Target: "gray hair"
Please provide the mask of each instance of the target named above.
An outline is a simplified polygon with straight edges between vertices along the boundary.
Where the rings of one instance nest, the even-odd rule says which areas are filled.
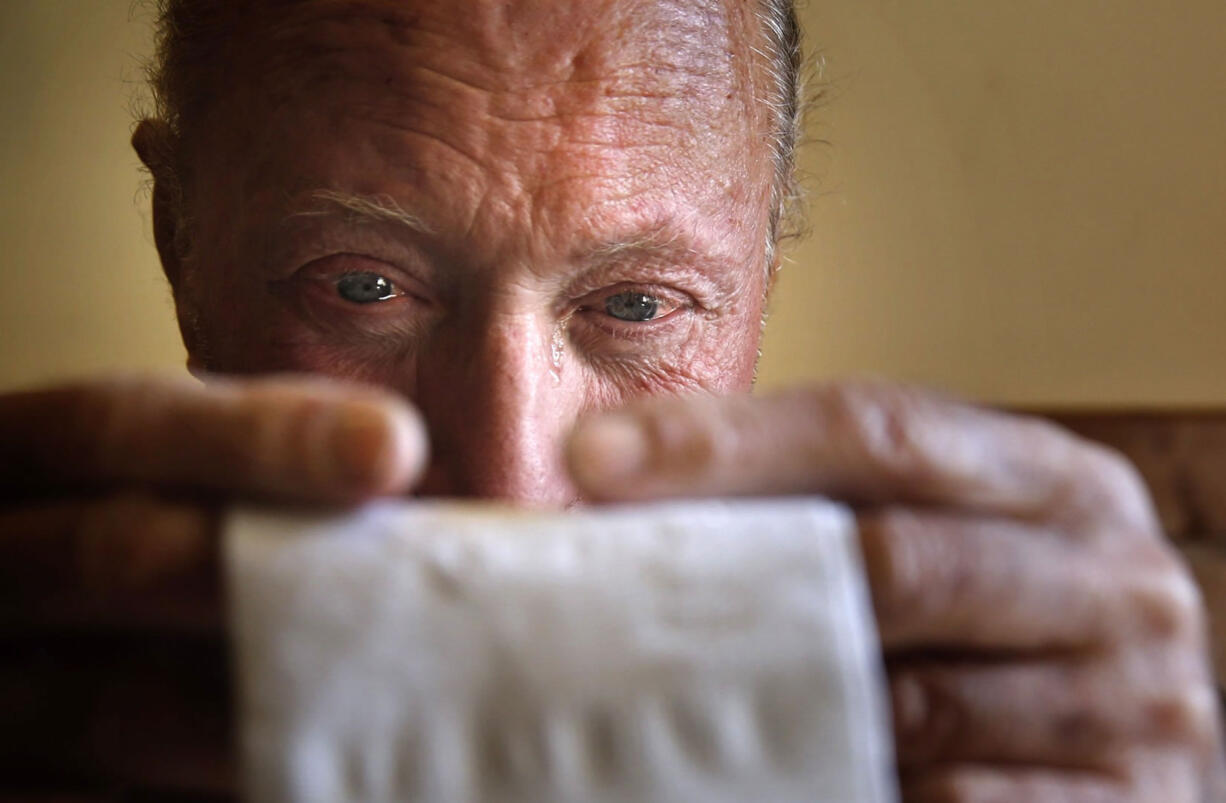
[[[771,152],[774,168],[774,175],[771,189],[768,238],[766,248],[768,268],[775,265],[777,245],[783,240],[801,235],[804,226],[803,199],[797,175],[796,152],[802,133],[806,108],[804,60],[801,29],[798,22],[794,0],[760,0],[759,16],[767,46],[766,60],[771,81],[770,97],[763,99],[772,114]]]
[[[250,14],[252,3],[235,0],[156,0],[156,54],[147,71],[154,102],[154,121],[166,135],[146,144],[141,156],[149,166],[155,166],[161,192],[174,201],[182,202],[182,181],[186,178],[181,161],[185,132],[192,130],[196,121],[188,118],[195,111],[208,108],[225,80],[221,75],[202,76],[201,70],[216,71],[224,62],[225,34],[245,12]],[[766,250],[768,269],[775,265],[779,242],[802,234],[804,223],[803,198],[797,177],[796,156],[806,108],[805,65],[795,0],[751,0],[757,4],[756,14],[761,26],[766,52],[754,48],[765,62],[768,78],[767,96],[756,98],[767,106],[772,119],[770,145],[773,168]],[[274,5],[277,0],[263,0],[263,6]]]

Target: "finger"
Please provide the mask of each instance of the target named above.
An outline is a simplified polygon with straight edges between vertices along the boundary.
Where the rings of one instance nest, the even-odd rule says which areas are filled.
[[[269,496],[314,502],[345,502],[405,490],[422,469],[427,444],[420,419],[405,403],[377,390],[331,382],[285,378],[213,383],[206,386],[162,379],[122,379],[0,396],[0,494],[12,497],[71,484],[91,486],[137,483]]]
[[[1004,764],[955,764],[902,773],[901,788],[905,803],[1089,803],[1205,803],[1218,800],[1206,786],[1194,762],[1180,751],[1167,749],[1141,749],[1122,756],[1118,767],[1110,772],[1096,772],[1059,767],[1023,766]]]
[[[1179,803],[1216,803],[1224,799],[1209,775],[1205,753],[1200,750],[1161,748],[1142,746],[1122,757],[1116,774],[1125,779],[1131,800]]]
[[[1154,540],[1134,540],[1092,550],[1045,527],[1007,520],[889,508],[858,515],[862,551],[882,644],[888,650],[941,647],[965,650],[1043,650],[1084,649],[1134,641],[1140,643],[1161,641],[1200,644],[1202,619],[1198,590],[1169,550]]]
[[[0,513],[0,628],[13,629],[106,625],[152,629],[217,629],[220,624],[218,513],[212,506],[160,499],[144,493],[127,493],[90,499],[40,504]]]
[[[1019,518],[1124,522],[1131,527],[1153,530],[1155,520],[1141,481],[1127,462],[1046,422],[1000,414],[944,400],[910,389],[863,384],[823,385],[766,396],[702,396],[656,400],[582,422],[570,439],[568,455],[572,475],[585,494],[596,500],[629,500],[676,496],[813,493],[864,503],[905,502],[950,506]]]
[[[891,662],[889,673],[899,767],[908,770],[953,763],[1022,764],[1055,766],[1109,772],[1118,768],[1117,757],[1141,746],[1183,746],[1195,753],[1214,736],[1217,697],[1204,679],[1184,678],[1158,653],[1134,655],[1130,661],[1038,661],[989,663],[918,661]]]
[[[905,803],[1041,803],[1141,803],[1128,796],[1127,785],[1116,779],[1096,774],[1058,769],[1027,769],[1011,767],[953,766],[935,769],[902,779],[902,796]]]

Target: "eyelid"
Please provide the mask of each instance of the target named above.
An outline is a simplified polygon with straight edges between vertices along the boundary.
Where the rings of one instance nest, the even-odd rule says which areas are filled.
[[[698,304],[686,294],[673,290],[636,284],[623,283],[596,291],[578,301],[575,310],[585,322],[586,327],[603,332],[605,336],[620,340],[633,341],[645,338],[654,338],[674,328],[682,319],[685,312],[700,308]],[[608,313],[604,306],[604,299],[625,293],[641,293],[661,301],[662,306],[658,317],[645,321],[631,321],[620,319]]]
[[[318,202],[309,196],[293,200],[281,227],[275,231],[271,241],[265,240],[262,247],[266,252],[271,278],[287,278],[312,262],[342,253],[365,257],[400,267],[422,282],[430,278],[430,255],[423,242],[403,236],[403,232],[378,222],[358,224],[347,214],[294,214],[301,211],[313,212]]]
[[[566,285],[560,301],[563,306],[573,305],[596,294],[628,291],[677,300],[705,313],[717,311],[725,302],[725,294],[717,283],[697,268],[670,264],[666,265],[619,261],[590,269],[577,276]]]
[[[628,282],[624,282],[595,290],[576,300],[575,310],[596,310],[603,313],[605,301],[611,297],[624,294],[641,294],[659,301],[669,308],[669,314],[677,309],[699,306],[697,301],[688,294],[671,288]]]
[[[411,296],[427,303],[435,303],[434,299],[422,282],[396,265],[374,257],[353,253],[335,253],[314,259],[300,266],[290,279],[324,281],[335,284],[348,275],[372,274],[380,276],[388,280],[398,292],[392,298]]]

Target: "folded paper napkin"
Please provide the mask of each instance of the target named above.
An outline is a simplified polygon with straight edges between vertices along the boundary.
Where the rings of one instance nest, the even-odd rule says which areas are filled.
[[[235,511],[227,528],[226,558],[237,676],[245,795],[251,803],[370,801],[482,801],[508,803],[807,801],[885,803],[896,799],[880,657],[850,513],[820,500],[687,503],[539,514],[462,503],[380,504],[346,516],[314,517],[255,510]]]

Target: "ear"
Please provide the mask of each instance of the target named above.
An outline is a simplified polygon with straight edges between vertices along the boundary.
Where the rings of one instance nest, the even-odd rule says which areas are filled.
[[[182,259],[175,245],[181,213],[177,191],[172,190],[178,186],[170,164],[172,134],[165,122],[143,118],[132,133],[131,144],[153,179],[152,202],[153,230],[156,247],[165,273],[177,294],[181,277]]]
[[[165,274],[171,286],[180,330],[188,355],[188,370],[197,373],[202,367],[202,352],[196,317],[188,297],[183,274],[183,255],[187,232],[182,230],[183,220],[182,199],[177,178],[172,165],[173,135],[164,121],[143,118],[132,133],[131,143],[138,156],[149,171],[153,180],[152,199],[152,216],[155,245]]]

